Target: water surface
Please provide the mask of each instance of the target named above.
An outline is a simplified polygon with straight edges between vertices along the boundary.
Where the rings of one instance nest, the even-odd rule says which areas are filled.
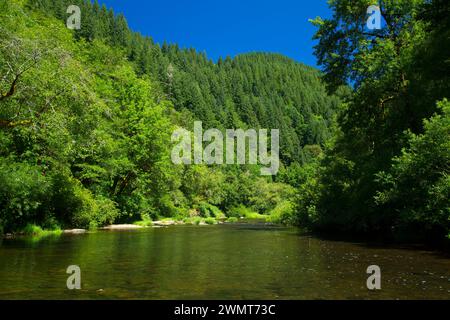
[[[0,299],[450,299],[450,259],[438,253],[429,251],[389,248],[371,247],[356,243],[328,241],[302,234],[295,228],[245,224],[211,226],[180,226],[120,232],[99,232],[80,235],[69,235],[37,241],[29,239],[4,240],[0,246]],[[374,292],[366,289],[366,270],[369,265],[379,265],[382,272],[382,290]],[[69,265],[78,265],[81,269],[82,290],[72,292],[66,288],[66,270]]]

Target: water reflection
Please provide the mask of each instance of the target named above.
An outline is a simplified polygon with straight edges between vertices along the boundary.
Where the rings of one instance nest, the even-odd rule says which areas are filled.
[[[426,251],[371,247],[353,243],[329,241],[300,234],[297,229],[273,226],[240,224],[216,226],[183,226],[124,232],[102,232],[79,235],[63,235],[57,238],[47,238],[37,242],[26,240],[4,240],[0,250],[0,298],[7,299],[164,299],[450,299],[450,259]],[[79,265],[82,271],[82,291],[70,291],[66,289],[66,268],[70,265]],[[380,266],[382,271],[382,290],[373,292],[366,289],[367,267],[374,264]]]

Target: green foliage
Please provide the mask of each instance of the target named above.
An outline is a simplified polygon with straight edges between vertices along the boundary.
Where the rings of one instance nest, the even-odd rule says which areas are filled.
[[[291,224],[296,224],[295,210],[295,206],[294,203],[288,200],[285,200],[278,204],[274,209],[270,211],[268,218],[267,216],[267,221],[272,223]]]
[[[258,212],[263,214],[267,214],[283,201],[286,199],[292,198],[295,192],[293,188],[288,185],[281,183],[277,183],[269,182],[263,178],[258,178],[253,185],[254,190],[249,198],[252,209]]]
[[[409,132],[407,145],[403,150],[401,156],[394,158],[391,170],[378,174],[379,180],[383,187],[376,197],[377,203],[386,208],[400,208],[397,225],[401,227],[411,226],[431,234],[431,230],[438,235],[447,234],[450,230],[450,174],[450,104],[447,100],[439,104],[441,112],[430,119],[424,121],[425,130],[423,134],[417,135]]]
[[[231,217],[238,218],[257,219],[266,219],[267,215],[263,215],[248,208],[243,205],[239,206],[231,209],[229,213],[230,218]]]
[[[184,221],[186,224],[198,225],[204,220],[200,217],[193,217],[191,218],[185,218]]]
[[[63,227],[95,228],[115,222],[140,222],[147,225],[151,219],[173,217],[184,219],[193,208],[204,218],[224,219],[225,215],[264,218],[270,211],[281,221],[292,221],[290,201],[297,195],[293,187],[307,189],[302,172],[321,155],[326,141],[330,137],[341,94],[328,96],[318,71],[279,55],[254,53],[212,62],[203,54],[191,49],[180,49],[177,45],[155,44],[152,39],[130,31],[124,17],[98,4],[83,0],[59,1],[10,1],[1,8],[0,26],[3,36],[0,42],[0,74],[5,75],[0,82],[2,96],[10,89],[16,75],[20,78],[13,94],[0,100],[0,176],[3,182],[0,188],[0,220],[7,232],[22,227],[29,222],[43,226],[59,224]],[[205,127],[222,129],[233,128],[275,128],[281,130],[281,156],[285,171],[278,179],[261,179],[257,166],[174,166],[170,160],[170,137],[174,128],[180,126],[191,129],[194,119],[202,120]],[[67,17],[66,8],[70,3],[80,6],[84,20],[81,30],[71,31],[64,26]]]
[[[281,156],[284,162],[289,163],[302,160],[302,146],[308,144],[323,144],[330,135],[330,127],[339,103],[339,98],[325,94],[325,88],[320,81],[320,73],[314,69],[277,54],[254,53],[219,60],[216,64],[209,60],[204,53],[199,53],[192,49],[180,49],[177,45],[155,44],[152,39],[130,31],[123,16],[117,15],[88,1],[77,0],[70,4],[79,4],[83,14],[82,30],[75,31],[75,37],[91,41],[100,40],[114,47],[123,49],[138,75],[147,74],[158,80],[161,91],[158,95],[165,94],[179,112],[177,116],[180,125],[189,129],[193,126],[193,119],[201,119],[206,127],[223,129],[232,128],[273,128],[281,130]],[[66,15],[63,9],[55,11],[55,8],[67,8],[68,0],[58,0],[53,3],[30,1],[30,7],[43,10],[65,21]]]
[[[31,166],[25,163],[16,163],[8,159],[0,158],[0,181],[3,181],[0,185],[0,219],[6,230],[17,229],[23,227],[27,221],[41,221],[46,215],[45,209],[49,207],[48,198],[51,188],[50,183],[47,178],[43,176],[39,169],[35,166]]]
[[[198,209],[200,213],[201,216],[205,218],[209,218],[211,217],[216,219],[220,219],[225,218],[225,216],[223,212],[217,207],[208,203],[207,203],[204,202],[199,204]]]
[[[320,153],[331,132],[331,127],[340,101],[339,96],[327,96],[318,71],[279,55],[258,53],[223,59],[215,63],[193,49],[180,49],[177,45],[155,44],[152,39],[130,31],[124,17],[98,4],[83,0],[59,0],[55,1],[10,1],[0,12],[0,27],[4,36],[0,42],[0,74],[5,75],[0,82],[2,96],[11,88],[16,74],[20,78],[13,94],[0,100],[0,175],[5,182],[0,188],[0,220],[7,231],[22,227],[29,222],[42,226],[59,224],[63,227],[95,228],[115,222],[132,222],[171,217],[182,219],[194,210],[204,218],[224,219],[225,215],[234,214],[232,208],[250,208],[248,212],[237,210],[247,217],[262,217],[295,195],[293,188],[287,185],[296,179],[294,174],[276,181],[260,178],[258,166],[175,166],[170,162],[171,135],[175,127],[192,128],[194,120],[202,120],[205,127],[223,129],[232,128],[275,128],[281,130],[282,162],[289,168],[313,161]],[[81,30],[71,31],[66,28],[67,8],[71,3],[80,6],[84,20]]]
[[[209,225],[213,225],[218,223],[217,222],[214,218],[210,217],[206,218],[205,218],[204,222]]]
[[[36,237],[57,236],[62,234],[62,229],[44,230],[38,226],[30,224],[27,224],[21,231],[20,233],[24,235]]]
[[[120,219],[125,219],[145,213],[173,211],[169,193],[175,188],[169,155],[169,142],[172,126],[167,111],[170,105],[166,102],[156,103],[155,91],[148,77],[136,75],[131,64],[127,62],[121,49],[109,47],[100,41],[74,41],[72,33],[54,19],[24,11],[19,3],[13,2],[2,14],[1,29],[14,30],[14,35],[7,31],[0,46],[0,57],[2,69],[8,64],[12,70],[0,70],[8,76],[2,78],[0,85],[2,95],[14,81],[14,72],[20,78],[13,93],[0,101],[0,137],[2,144],[0,156],[0,174],[2,178],[0,216],[7,231],[17,230],[30,221],[43,226],[57,222],[66,227],[96,228]]]
[[[243,205],[242,205],[233,208],[227,212],[228,216],[231,217],[238,218],[245,217],[247,213],[248,214],[254,213],[252,211]]]
[[[334,14],[331,19],[323,20],[319,18],[312,22],[319,28],[315,36],[318,41],[315,52],[325,72],[324,78],[331,93],[351,80],[354,88],[353,94],[346,97],[345,107],[338,116],[338,129],[322,160],[316,177],[311,177],[305,187],[299,191],[299,218],[313,227],[335,231],[383,235],[398,235],[414,225],[407,233],[411,236],[419,235],[421,239],[442,239],[448,234],[448,122],[445,118],[446,111],[438,111],[445,115],[433,116],[437,111],[436,102],[448,97],[450,91],[449,66],[450,50],[445,50],[450,44],[449,30],[450,20],[449,15],[450,5],[448,1],[383,1],[380,5],[381,13],[386,24],[381,30],[365,30],[366,12],[369,2],[364,0],[356,1],[338,0],[329,2]]]
[[[224,195],[223,189],[224,179],[224,174],[219,170],[202,165],[196,165],[194,166],[190,166],[184,167],[180,188],[186,197],[188,202],[193,206],[202,204],[203,203],[207,203],[215,205],[219,204],[223,201]]]
[[[151,227],[153,225],[153,221],[151,220],[141,220],[143,221],[138,221],[133,224],[144,227]]]
[[[315,52],[323,73],[279,55],[255,53],[222,59],[215,63],[193,49],[180,49],[177,45],[155,44],[152,39],[130,30],[124,17],[98,4],[83,0],[0,1],[0,75],[0,223],[6,232],[23,229],[29,223],[50,229],[57,225],[95,228],[117,221],[151,225],[151,219],[175,217],[196,224],[213,222],[217,219],[266,218],[273,222],[300,224],[317,229],[378,234],[396,234],[403,230],[426,237],[444,238],[449,232],[449,104],[445,99],[450,91],[450,33],[449,2],[444,0],[390,0],[379,3],[386,26],[381,30],[366,30],[366,10],[371,1],[334,0],[329,2],[334,14],[330,19],[317,18],[313,22],[317,27]],[[201,120],[207,128],[275,128],[281,130],[281,167],[279,176],[272,179],[260,178],[258,166],[174,166],[170,160],[170,136],[176,126],[192,130],[193,120]],[[68,4],[80,5],[83,15],[82,30],[70,31],[64,26]]]
[[[118,216],[119,212],[114,203],[109,199],[100,197],[96,199],[89,190],[87,190],[81,187],[76,187],[74,194],[79,203],[79,207],[72,217],[72,225],[82,228],[96,229],[101,226],[112,224]]]

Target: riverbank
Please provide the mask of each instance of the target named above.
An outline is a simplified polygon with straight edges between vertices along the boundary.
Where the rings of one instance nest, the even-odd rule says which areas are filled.
[[[145,220],[137,221],[131,224],[113,224],[89,230],[90,229],[62,229],[58,228],[52,229],[45,229],[39,226],[29,224],[23,229],[16,232],[3,234],[2,237],[5,239],[11,239],[25,237],[41,238],[53,236],[59,236],[63,234],[69,234],[73,235],[82,234],[89,232],[102,231],[121,231],[134,230],[148,228],[158,228],[182,225],[192,225],[203,226],[225,224],[260,222],[268,223],[269,221],[268,216],[262,215],[236,218],[236,217],[223,218],[203,217],[192,217],[180,219],[172,218],[166,218],[153,221],[151,220]]]
[[[258,224],[282,226],[290,226],[279,222],[272,221],[271,216],[263,215],[253,215],[248,217],[240,217],[216,218],[210,217],[206,218],[197,216],[180,219],[172,218],[166,218],[155,220],[142,220],[127,224],[114,224],[108,225],[94,229],[57,229],[48,230],[35,225],[28,225],[22,230],[17,232],[0,235],[0,240],[5,239],[11,239],[30,238],[37,240],[64,235],[78,235],[103,231],[129,231],[156,228],[164,228],[183,225],[202,226],[230,224]],[[362,243],[372,247],[389,248],[405,248],[419,250],[439,251],[449,257],[450,251],[450,241],[445,243],[435,243],[420,241],[407,241],[390,237],[386,237],[360,234],[346,234],[313,230],[309,230],[304,228],[299,228],[303,234],[327,241]]]

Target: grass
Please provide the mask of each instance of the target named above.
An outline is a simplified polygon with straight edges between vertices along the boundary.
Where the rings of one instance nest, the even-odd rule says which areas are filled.
[[[216,219],[215,219],[211,217],[207,217],[209,218],[205,218],[204,221],[206,224],[210,225],[217,224],[217,223]]]
[[[218,220],[212,217],[205,218],[197,217],[188,217],[190,218],[186,218],[182,221],[186,224],[197,225],[203,224],[202,223],[210,225],[218,224]]]
[[[138,221],[133,224],[136,225],[143,227],[151,227],[153,225],[153,221],[151,220],[140,220],[142,221]]]
[[[266,215],[260,214],[256,212],[248,212],[244,217],[244,218],[249,219],[261,220],[265,220],[270,216]]]
[[[197,217],[193,219],[193,224],[197,225],[201,225],[200,224],[202,221],[202,219],[198,217]]]
[[[242,205],[231,209],[230,214],[231,217],[242,218],[244,218],[252,220],[266,220],[268,217],[268,215],[263,215],[248,208]]]
[[[241,206],[232,210],[232,216],[227,218],[223,213],[219,214],[215,217],[203,217],[199,216],[189,217],[161,217],[157,220],[164,222],[165,221],[182,221],[184,224],[197,225],[203,224],[212,225],[218,224],[220,219],[220,221],[224,220],[228,223],[235,223],[239,222],[239,218],[244,218],[250,220],[261,220],[268,221],[270,216],[268,215],[259,214],[259,213],[251,210],[243,206]],[[153,225],[152,220],[148,219],[144,219],[133,224],[145,227],[149,227]]]
[[[27,224],[25,228],[21,230],[21,234],[28,236],[39,237],[54,236],[58,236],[62,234],[64,232],[59,228],[57,228],[53,230],[45,230],[43,229],[39,226],[32,224]]]

